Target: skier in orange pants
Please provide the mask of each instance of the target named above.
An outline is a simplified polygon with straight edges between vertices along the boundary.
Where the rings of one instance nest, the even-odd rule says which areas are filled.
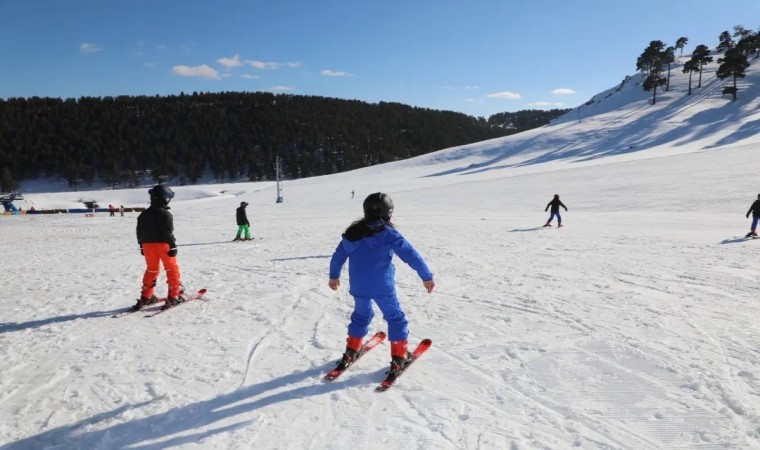
[[[168,293],[163,309],[181,302],[180,296],[182,292],[180,277],[180,271],[176,259],[177,252],[176,243],[173,233],[173,217],[169,210],[168,204],[174,196],[174,192],[168,187],[159,184],[149,190],[151,205],[138,216],[137,227],[137,238],[141,253],[145,256],[146,266],[142,281],[141,297],[131,309],[138,310],[143,307],[158,302],[154,292],[162,263],[166,273],[168,288]]]

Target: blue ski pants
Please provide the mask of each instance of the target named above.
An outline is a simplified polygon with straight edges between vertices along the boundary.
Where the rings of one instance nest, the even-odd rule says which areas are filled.
[[[760,220],[760,216],[755,216],[753,215],[752,221],[751,230],[756,230],[757,225]]]
[[[387,296],[381,296],[373,298],[375,303],[381,311],[384,319],[388,325],[388,338],[392,342],[408,339],[408,322],[404,313],[401,309],[397,296],[394,294]],[[372,307],[373,299],[354,296],[355,305],[348,328],[348,335],[352,337],[358,337],[362,338],[368,334],[369,325],[375,315]]]
[[[556,215],[559,224],[560,222],[561,224],[562,220],[560,213],[558,211],[556,212],[551,212],[551,214],[547,222],[548,223],[549,223],[553,220]]]

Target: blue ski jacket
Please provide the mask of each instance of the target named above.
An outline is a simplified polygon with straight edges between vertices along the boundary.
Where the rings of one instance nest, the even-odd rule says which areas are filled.
[[[379,296],[395,295],[395,268],[392,262],[394,253],[414,270],[423,281],[433,280],[433,275],[420,254],[410,244],[397,230],[389,226],[385,226],[380,232],[356,241],[350,241],[344,237],[333,254],[330,263],[329,279],[339,279],[343,266],[348,258],[349,264],[349,273],[350,293],[355,296],[373,298]],[[379,220],[373,227],[381,225]]]

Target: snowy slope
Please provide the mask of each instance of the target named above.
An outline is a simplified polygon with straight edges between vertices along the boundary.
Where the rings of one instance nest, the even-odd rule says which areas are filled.
[[[209,288],[208,297],[147,320],[140,314],[114,319],[108,316],[135,301],[144,265],[134,240],[135,216],[86,218],[76,214],[0,216],[4,294],[0,300],[0,449],[356,449],[726,449],[760,448],[760,314],[756,242],[742,239],[750,223],[743,215],[758,192],[756,155],[759,142],[760,63],[754,62],[735,102],[721,96],[714,63],[703,76],[703,88],[686,98],[686,77],[676,67],[670,88],[653,107],[633,79],[621,89],[614,88],[548,126],[517,135],[347,173],[285,183],[285,203],[276,205],[274,185],[250,183],[177,187],[173,208],[183,281],[190,289]],[[327,288],[327,265],[343,229],[361,214],[361,199],[375,190],[389,192],[396,203],[394,222],[436,272],[437,290],[428,296],[414,272],[397,260],[397,287],[409,320],[412,343],[429,336],[434,347],[389,392],[373,392],[390,361],[388,344],[375,349],[335,383],[320,380],[341,355],[352,302],[345,283],[336,294]],[[147,201],[146,189],[112,191],[25,193],[37,208],[56,208],[88,195],[99,202],[140,206]],[[256,241],[230,244],[235,231],[234,208],[246,200]],[[556,192],[569,208],[563,229],[545,229],[543,208]],[[378,314],[371,330],[386,329]]]

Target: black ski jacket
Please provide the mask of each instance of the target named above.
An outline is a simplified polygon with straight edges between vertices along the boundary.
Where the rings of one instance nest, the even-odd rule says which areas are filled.
[[[168,243],[171,248],[176,248],[176,242],[173,233],[173,215],[168,211],[170,207],[151,203],[151,206],[144,211],[138,216],[137,223],[137,240],[140,247],[144,243]]]
[[[551,212],[554,213],[560,212],[559,211],[560,206],[566,210],[564,211],[567,211],[567,207],[558,199],[554,199],[548,203],[545,209],[546,212],[551,206]]]
[[[236,218],[237,224],[238,226],[245,225],[250,225],[249,220],[248,222],[246,211],[246,207],[242,206],[241,206],[236,209]]]
[[[755,200],[752,204],[746,215],[752,214],[754,218],[760,216],[760,198],[759,200]]]

